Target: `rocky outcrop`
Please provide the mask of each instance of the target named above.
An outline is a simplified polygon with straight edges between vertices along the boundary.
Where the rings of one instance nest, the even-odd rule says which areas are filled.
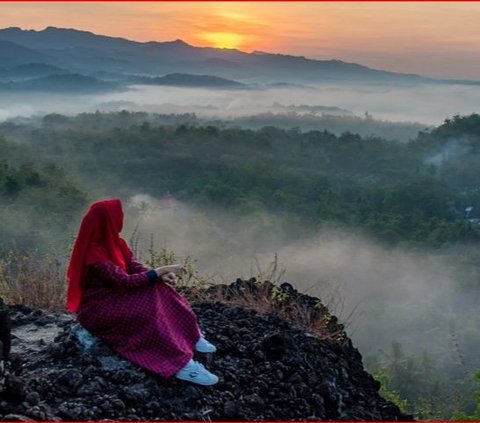
[[[411,416],[403,415],[396,406],[378,395],[379,383],[363,369],[361,357],[347,337],[340,342],[331,339],[320,340],[304,329],[271,313],[263,313],[218,302],[203,302],[193,305],[207,338],[217,345],[218,353],[199,357],[221,380],[214,387],[200,387],[176,380],[162,380],[143,371],[112,353],[110,349],[82,329],[70,315],[62,313],[48,313],[21,306],[9,306],[12,325],[12,354],[9,374],[3,382],[0,394],[0,418],[4,420],[126,420],[131,421],[150,420],[189,421],[231,420],[318,420],[411,420]],[[285,285],[283,289],[295,294],[293,287]]]
[[[8,308],[4,303],[2,298],[0,298],[0,361],[2,368],[0,368],[0,372],[3,370],[3,362],[8,360],[11,346],[11,323]]]

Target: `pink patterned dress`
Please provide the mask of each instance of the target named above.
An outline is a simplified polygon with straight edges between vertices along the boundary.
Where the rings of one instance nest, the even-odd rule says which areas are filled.
[[[132,259],[127,265],[127,272],[110,262],[97,263],[89,267],[85,280],[83,297],[78,311],[77,318],[80,324],[112,348],[121,356],[147,370],[165,378],[171,377],[187,364],[192,357],[195,345],[201,336],[196,317],[187,301],[171,287],[157,279],[155,271],[146,269],[143,265]]]

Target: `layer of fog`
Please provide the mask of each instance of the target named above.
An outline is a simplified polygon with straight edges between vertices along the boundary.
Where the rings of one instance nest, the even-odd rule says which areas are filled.
[[[293,87],[271,88],[259,90],[223,90],[192,88],[182,88],[163,86],[134,86],[128,91],[97,95],[92,95],[37,93],[9,94],[0,96],[0,120],[20,116],[29,116],[50,113],[76,114],[80,112],[130,110],[139,110],[163,113],[176,113],[195,112],[201,117],[231,118],[275,111],[274,103],[278,103],[285,106],[300,105],[336,107],[348,110],[359,116],[363,116],[367,112],[376,119],[393,121],[418,122],[427,125],[439,125],[446,118],[456,114],[469,114],[477,111],[480,98],[480,87],[463,85],[404,85],[400,86],[372,85],[332,84],[313,87]]]
[[[471,144],[465,139],[456,139],[452,138],[443,146],[441,150],[428,157],[424,160],[424,164],[428,166],[432,166],[438,168],[446,161],[458,158],[467,154],[472,148]]]
[[[248,218],[231,217],[217,210],[197,210],[171,198],[156,200],[146,195],[137,195],[128,201],[126,237],[137,227],[136,244],[139,248],[139,254],[145,258],[152,238],[154,249],[164,248],[175,251],[179,257],[190,256],[197,260],[196,265],[201,274],[214,277],[217,282],[232,282],[238,277],[248,278],[262,272],[267,275],[276,254],[281,268],[286,270],[284,275],[274,274],[273,279],[290,282],[301,291],[322,298],[341,319],[345,320],[349,334],[363,354],[368,355],[390,350],[392,342],[400,342],[407,352],[419,354],[425,350],[432,355],[445,370],[452,373],[466,370],[460,368],[458,349],[453,341],[458,341],[468,372],[480,367],[480,344],[478,336],[470,336],[480,323],[473,292],[460,292],[459,287],[470,270],[458,269],[458,257],[422,252],[408,252],[398,249],[387,249],[361,236],[326,228],[317,233],[311,233],[300,225],[286,223],[282,218],[260,213]]]

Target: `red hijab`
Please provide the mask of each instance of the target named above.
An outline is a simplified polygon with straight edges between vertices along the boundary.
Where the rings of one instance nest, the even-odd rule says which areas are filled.
[[[76,312],[81,302],[83,293],[83,279],[89,265],[109,261],[126,271],[126,264],[131,258],[131,253],[125,241],[119,235],[123,226],[123,212],[120,200],[112,199],[93,203],[82,220],[80,227],[72,252],[67,272],[68,287],[67,294],[67,309],[71,312]]]

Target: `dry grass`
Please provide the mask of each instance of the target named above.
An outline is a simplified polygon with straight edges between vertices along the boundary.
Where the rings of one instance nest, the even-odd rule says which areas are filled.
[[[238,280],[233,286],[213,287],[207,290],[213,300],[232,305],[252,309],[260,313],[272,313],[280,317],[304,328],[310,333],[319,339],[342,343],[347,339],[344,326],[337,323],[337,318],[330,314],[329,310],[320,299],[306,296],[298,293],[289,284],[281,285],[287,270],[281,266],[277,253],[273,259],[266,267],[262,267],[257,260],[256,265],[256,273],[247,281]]]
[[[256,276],[247,281],[238,281],[233,285],[217,284],[214,277],[204,277],[196,271],[195,261],[189,257],[179,259],[175,253],[166,249],[155,250],[152,245],[148,252],[148,257],[144,260],[148,266],[153,268],[174,263],[181,263],[188,270],[180,285],[175,287],[192,302],[217,301],[225,304],[247,308],[262,313],[272,313],[302,327],[317,338],[337,342],[344,342],[346,338],[343,325],[338,324],[336,318],[329,313],[328,309],[320,300],[298,294],[293,289],[279,285],[285,272],[280,265],[276,256],[266,269],[262,269],[257,262]],[[32,253],[22,254],[16,251],[12,251],[0,259],[0,295],[9,304],[21,304],[48,310],[64,310],[66,286],[63,267],[57,259],[49,255],[38,256]]]
[[[14,304],[20,304],[50,310],[55,310],[64,309],[66,284],[62,267],[58,260],[48,255],[38,257],[31,253],[20,253],[17,251],[12,251],[0,259],[0,295],[7,303]]]
[[[337,319],[329,313],[328,309],[320,300],[316,300],[314,305],[299,302],[296,295],[291,295],[280,286],[286,271],[280,264],[277,254],[265,268],[256,260],[255,269],[251,270],[252,276],[249,281],[244,281],[233,287],[224,284],[220,285],[214,276],[205,277],[197,272],[195,262],[191,257],[181,258],[177,257],[175,253],[165,248],[159,250],[155,249],[152,241],[148,252],[147,263],[151,268],[176,263],[183,264],[188,272],[176,289],[181,293],[191,302],[216,301],[226,304],[252,309],[260,313],[273,313],[302,327],[319,339],[337,342],[345,342],[346,336],[343,325],[337,324]],[[339,297],[335,297],[337,302]]]
[[[296,293],[291,292],[289,288],[276,285],[269,281],[259,282],[254,278],[247,281],[237,281],[235,285],[228,286],[224,285],[212,287],[207,290],[210,300],[254,310],[260,313],[272,313],[301,327],[319,339],[340,343],[346,341],[346,336],[343,325],[337,323],[337,319],[329,313],[328,309],[318,299],[312,305],[312,296],[308,302]]]

